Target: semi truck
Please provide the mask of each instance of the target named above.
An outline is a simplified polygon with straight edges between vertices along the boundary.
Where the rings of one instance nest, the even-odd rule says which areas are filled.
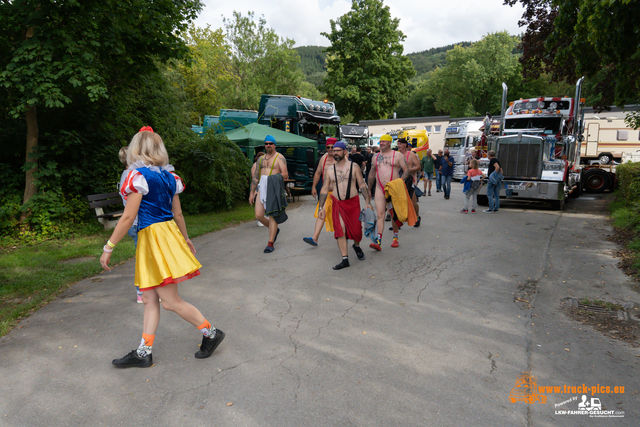
[[[508,89],[504,82],[499,136],[486,136],[489,150],[494,150],[503,170],[504,180],[500,195],[512,199],[550,201],[555,209],[562,209],[568,196],[578,197],[582,190],[580,163],[580,146],[583,139],[584,126],[583,111],[584,100],[580,97],[584,78],[580,78],[576,85],[575,97],[541,97],[514,101],[506,108]],[[487,185],[479,188],[478,197],[479,203],[487,204]],[[481,159],[481,169],[487,174],[489,159]]]
[[[347,145],[354,146],[358,148],[367,147],[369,146],[369,131],[367,126],[362,126],[355,124],[348,123],[350,124],[342,125],[340,127],[340,139],[347,143]]]
[[[265,95],[261,96],[258,113],[258,123],[289,132],[317,141],[319,152],[325,152],[326,137],[334,137],[340,139],[340,119],[334,103],[327,100],[319,101],[309,99],[298,96],[284,95]]]
[[[453,179],[458,180],[462,179],[467,173],[468,168],[465,164],[465,157],[469,150],[474,149],[480,144],[480,140],[482,133],[481,129],[485,123],[480,120],[462,120],[449,122],[445,132],[445,141],[444,148],[449,150],[450,154],[455,160]]]

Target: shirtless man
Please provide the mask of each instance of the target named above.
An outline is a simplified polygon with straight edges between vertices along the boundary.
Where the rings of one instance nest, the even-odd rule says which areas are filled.
[[[410,175],[405,181],[409,195],[413,203],[415,211],[418,216],[414,227],[419,227],[421,219],[419,215],[419,204],[414,189],[414,184],[418,183],[418,173],[421,168],[420,162],[417,154],[411,151],[411,144],[405,139],[398,139],[398,151],[403,155],[408,167]]]
[[[274,174],[281,174],[284,180],[288,179],[288,173],[286,161],[283,155],[276,152],[276,142],[273,136],[267,135],[264,142],[266,154],[259,159],[257,166],[252,177],[249,199],[250,206],[255,203],[255,218],[265,226],[269,226],[269,240],[264,252],[269,253],[274,251],[274,244],[280,230],[274,218],[270,216],[267,220],[265,216],[266,198],[266,185],[267,177]]]
[[[318,166],[315,172],[312,187],[312,196],[316,199],[318,196],[316,188],[321,178],[324,185],[324,177],[326,169],[334,164],[333,149],[334,144],[338,139],[331,137],[327,138],[325,147],[327,152],[321,157],[318,163]],[[317,246],[322,227],[325,223],[325,221],[320,219],[318,214],[319,212],[319,203],[313,216],[317,218],[315,225],[314,233],[312,237],[304,237],[303,241],[313,246]],[[330,224],[332,223],[327,223],[327,231],[332,231]],[[329,190],[329,195],[331,195],[331,187]]]
[[[365,255],[359,245],[362,238],[362,224],[359,219],[360,209],[360,200],[356,184],[357,180],[360,191],[363,195],[367,204],[371,205],[370,193],[364,181],[361,169],[356,163],[347,161],[346,156],[346,146],[341,140],[334,144],[333,155],[335,163],[327,169],[319,199],[320,210],[318,215],[319,219],[324,219],[327,214],[324,209],[330,188],[334,188],[334,195],[329,196],[332,200],[332,213],[335,232],[334,236],[337,240],[338,246],[342,256],[342,262],[334,266],[335,271],[349,266],[347,240],[350,239],[354,240],[353,248],[359,260],[365,260]]]
[[[388,182],[398,178],[400,168],[404,171],[402,177],[403,180],[408,177],[410,172],[407,166],[403,155],[391,150],[392,137],[387,134],[380,137],[380,152],[376,154],[372,160],[372,168],[368,181],[370,187],[376,180],[375,200],[377,220],[378,235],[375,243],[370,244],[371,248],[380,251],[381,247],[382,234],[384,227],[385,212],[387,203],[386,203],[384,187]],[[391,247],[398,247],[398,227],[395,221],[392,222],[394,237]]]

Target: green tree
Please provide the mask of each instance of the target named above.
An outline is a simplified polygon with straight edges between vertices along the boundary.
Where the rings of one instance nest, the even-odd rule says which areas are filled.
[[[235,77],[232,83],[227,86],[227,94],[226,105],[235,108],[258,110],[260,94],[267,93],[293,95],[299,90],[304,79],[304,75],[299,68],[300,57],[293,48],[294,40],[278,36],[273,29],[267,28],[265,18],[261,17],[255,22],[253,12],[249,12],[246,17],[240,13],[234,11],[232,19],[224,19],[227,41],[231,49],[231,68]]]
[[[390,113],[400,100],[405,98],[408,92],[408,81],[416,74],[408,57],[403,55],[402,43],[406,37],[399,28],[399,19],[392,18],[388,6],[384,6],[382,0],[353,0],[351,11],[336,20],[330,20],[331,33],[321,33],[330,40],[331,46],[327,48],[327,75],[324,81],[323,89],[336,104],[338,111],[352,115],[355,122],[365,119],[378,119]]]
[[[527,28],[522,40],[523,57],[521,61],[524,66],[525,77],[536,76],[542,72],[550,73],[555,80],[574,84],[580,76],[585,75],[593,89],[586,101],[601,111],[612,105],[622,106],[640,101],[640,76],[637,71],[640,67],[640,34],[638,30],[637,17],[640,13],[640,2],[628,0],[505,0],[505,4],[514,5],[520,2],[525,10],[519,25]],[[631,116],[630,122],[640,128],[640,121]]]
[[[230,54],[230,48],[226,42],[224,33],[222,29],[213,30],[208,26],[202,29],[192,24],[183,35],[184,40],[191,52],[190,59],[182,61],[173,61],[167,69],[167,76],[173,83],[184,91],[185,97],[184,107],[191,123],[197,123],[205,114],[216,114],[224,103],[224,88],[238,78],[232,74],[229,60]]]
[[[480,41],[466,48],[458,46],[446,53],[446,66],[435,69],[427,82],[427,91],[435,97],[435,106],[437,110],[446,111],[452,116],[463,117],[483,115],[488,111],[494,113],[500,112],[501,94],[501,83],[505,82],[511,87],[519,86],[521,80],[520,69],[517,56],[512,53],[517,43],[517,38],[509,35],[506,31],[485,35]]]
[[[34,176],[37,171],[38,121],[36,114],[37,108],[46,114],[48,109],[65,107],[75,96],[82,95],[94,102],[109,95],[109,81],[121,79],[136,79],[156,69],[154,61],[184,56],[188,52],[178,33],[186,28],[187,21],[195,19],[202,6],[201,0],[188,0],[177,2],[170,0],[145,1],[139,0],[91,0],[41,1],[36,4],[27,0],[15,0],[0,2],[0,86],[4,87],[10,99],[12,115],[25,117],[27,127],[25,172],[26,178],[23,206],[36,193],[37,185]],[[26,219],[26,210],[21,217]]]

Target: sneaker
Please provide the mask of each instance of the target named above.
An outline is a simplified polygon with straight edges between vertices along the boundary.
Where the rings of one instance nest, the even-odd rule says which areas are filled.
[[[391,246],[392,248],[396,248],[399,247],[399,243],[398,238],[393,238],[393,240]]]
[[[468,212],[468,210],[466,209],[462,209],[460,212],[460,213],[467,214]]]
[[[431,191],[428,191],[428,196],[431,196]]]
[[[356,253],[357,257],[359,260],[363,260],[365,259],[365,255],[361,248],[360,247],[353,244],[352,246],[354,250]]]
[[[471,213],[476,213],[476,211],[477,210],[473,209],[472,208]]]
[[[487,209],[482,212],[486,213],[494,213],[494,210],[492,209]]]
[[[381,239],[377,238],[376,238],[374,243],[372,243],[370,244],[370,248],[372,248],[376,250],[377,251],[381,251]]]
[[[148,354],[143,357],[138,356],[137,350],[133,350],[122,358],[120,359],[114,359],[112,362],[113,365],[118,368],[123,368],[136,367],[143,368],[152,366],[152,354]]]
[[[350,266],[348,259],[343,259],[342,262],[334,266],[333,267],[334,270],[340,270],[344,268],[346,268]]]
[[[264,225],[259,221],[257,221],[257,225],[260,227],[264,227]]]
[[[385,221],[391,221],[391,217],[388,213],[385,218]]]
[[[419,215],[416,222],[414,225],[414,227],[419,227],[421,222],[421,218]]]
[[[143,304],[143,302],[142,295],[137,295],[137,303],[139,304]]]
[[[195,357],[201,359],[209,357],[215,350],[224,339],[225,337],[225,333],[217,328],[213,337],[207,337],[203,336],[203,339],[199,350],[195,353]]]

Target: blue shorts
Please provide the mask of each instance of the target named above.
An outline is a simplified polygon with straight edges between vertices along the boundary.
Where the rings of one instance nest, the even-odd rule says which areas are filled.
[[[423,172],[424,175],[426,180],[431,181],[433,180],[434,173],[432,172]]]

